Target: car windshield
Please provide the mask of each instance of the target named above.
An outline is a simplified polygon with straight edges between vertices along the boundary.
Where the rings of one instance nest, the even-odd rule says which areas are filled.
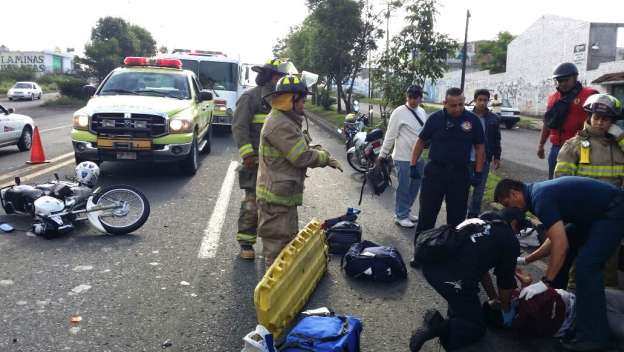
[[[235,63],[204,61],[201,61],[199,65],[199,70],[198,74],[200,82],[203,87],[209,87],[216,90],[237,91],[238,73],[238,67]]]
[[[501,106],[507,108],[511,108],[512,106],[509,101],[508,99],[502,99],[501,104]]]
[[[124,94],[154,96],[161,96],[179,99],[190,99],[190,94],[186,75],[178,72],[164,72],[122,71],[113,74],[104,82],[99,92],[100,95],[113,95]]]
[[[24,89],[28,89],[32,88],[32,84],[28,83],[16,83],[14,86],[14,88]]]

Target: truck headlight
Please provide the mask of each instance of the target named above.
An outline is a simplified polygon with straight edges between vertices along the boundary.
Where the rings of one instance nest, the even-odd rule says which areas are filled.
[[[192,131],[192,124],[189,120],[179,119],[174,119],[170,121],[169,125],[171,130],[175,133],[187,133]]]
[[[73,116],[73,127],[76,129],[86,130],[88,129],[89,121],[89,115],[85,113],[78,113]]]

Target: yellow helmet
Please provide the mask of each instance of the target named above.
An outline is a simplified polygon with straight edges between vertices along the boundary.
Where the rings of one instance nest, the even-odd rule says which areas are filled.
[[[356,115],[354,113],[350,113],[345,116],[345,121],[348,122],[354,122],[356,119]]]

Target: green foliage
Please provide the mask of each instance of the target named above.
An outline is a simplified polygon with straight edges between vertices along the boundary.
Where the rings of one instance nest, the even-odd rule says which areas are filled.
[[[18,81],[35,81],[36,72],[27,66],[16,66],[10,65],[0,71],[0,81],[12,82],[12,84]]]
[[[437,0],[410,0],[405,7],[407,14],[405,18],[407,24],[398,35],[392,38],[389,51],[384,53],[378,63],[382,69],[374,72],[375,79],[383,88],[383,95],[384,105],[396,106],[404,102],[405,89],[411,84],[418,84],[423,85],[426,80],[435,81],[443,76],[446,68],[446,58],[458,48],[457,42],[446,35],[434,31],[435,18],[438,14],[437,9]]]
[[[482,70],[490,70],[491,73],[498,73],[505,72],[506,70],[507,48],[509,44],[515,37],[515,36],[506,31],[498,33],[496,40],[492,41],[486,41],[479,44],[476,58],[478,63],[479,61]]]
[[[85,58],[80,60],[78,64],[86,65],[89,73],[101,80],[112,70],[122,64],[124,57],[129,56],[153,56],[156,52],[156,42],[148,31],[139,26],[130,24],[121,18],[107,17],[99,19],[97,25],[92,29],[91,40],[85,47]]]
[[[83,95],[82,87],[88,83],[81,78],[68,76],[66,79],[57,82],[57,85],[61,94],[61,95],[65,96],[79,99],[84,98],[84,93]]]
[[[55,99],[46,101],[42,106],[49,107],[79,107],[85,105],[88,99],[84,98],[80,98],[64,96],[61,96]]]

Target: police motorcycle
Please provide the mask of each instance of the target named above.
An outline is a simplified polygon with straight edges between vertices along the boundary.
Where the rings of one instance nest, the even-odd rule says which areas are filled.
[[[369,123],[369,119],[368,115],[359,113],[359,100],[354,100],[352,107],[352,112],[345,116],[342,129],[337,129],[338,133],[342,135],[345,139],[345,147],[347,151],[353,146],[353,142],[355,135],[359,132],[363,131]]]
[[[138,190],[133,187],[125,185],[114,185],[103,187],[95,187],[100,172],[98,167],[95,163],[87,161],[77,165],[75,177],[61,181],[56,173],[54,179],[45,183],[34,185],[23,185],[17,176],[14,185],[0,189],[0,203],[7,214],[20,214],[33,216],[32,232],[36,235],[48,238],[53,238],[68,233],[74,229],[74,222],[88,220],[93,227],[104,233],[115,235],[128,234],[140,228],[147,221],[150,211],[150,206],[146,197]]]
[[[377,128],[367,132],[363,131],[357,132],[353,138],[353,145],[347,150],[347,160],[350,166],[355,170],[361,173],[365,173],[374,166],[377,159],[380,153],[383,142],[384,135],[383,130]]]

